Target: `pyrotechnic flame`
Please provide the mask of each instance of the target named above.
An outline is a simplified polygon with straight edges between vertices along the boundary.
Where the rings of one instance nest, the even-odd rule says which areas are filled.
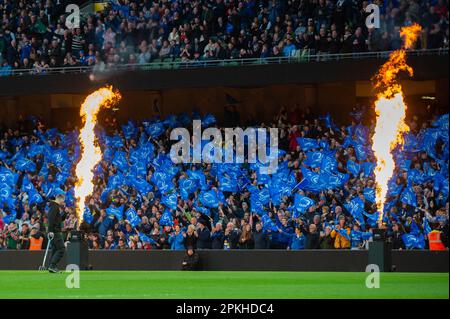
[[[379,222],[381,223],[383,218],[384,206],[388,188],[388,183],[392,176],[395,168],[395,164],[393,156],[391,152],[396,146],[403,143],[403,134],[410,130],[405,121],[407,105],[405,104],[401,85],[397,81],[397,76],[399,72],[403,71],[407,72],[409,76],[413,76],[413,69],[406,64],[406,53],[405,49],[410,49],[415,42],[421,30],[419,25],[415,24],[411,26],[402,28],[400,34],[403,39],[403,47],[399,50],[393,52],[390,56],[389,60],[383,65],[374,79],[376,81],[375,88],[379,90],[375,104],[375,109],[377,121],[374,134],[372,140],[373,143],[372,148],[377,160],[377,165],[375,169],[376,193],[376,202],[379,213]]]
[[[102,107],[109,107],[114,103],[119,100],[121,96],[118,92],[113,92],[111,87],[104,87],[94,92],[87,97],[81,106],[80,113],[84,125],[80,132],[79,140],[81,145],[82,151],[81,158],[76,167],[76,173],[77,181],[75,187],[75,196],[77,200],[78,212],[78,225],[81,225],[85,208],[85,203],[86,197],[92,193],[94,187],[93,182],[93,169],[101,159],[102,155],[100,147],[95,143],[95,137],[94,128],[97,122],[97,117],[98,113]]]

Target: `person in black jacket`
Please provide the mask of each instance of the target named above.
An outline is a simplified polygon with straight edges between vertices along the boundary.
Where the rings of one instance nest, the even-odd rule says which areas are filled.
[[[256,223],[255,227],[255,231],[252,233],[254,244],[254,249],[269,249],[270,245],[270,241],[269,237],[267,233],[263,232],[261,223]]]
[[[200,266],[200,260],[199,256],[194,250],[192,247],[188,247],[186,254],[183,259],[182,265],[182,269],[185,270],[199,270]]]
[[[394,249],[404,249],[406,248],[404,242],[402,238],[403,234],[405,233],[402,225],[400,223],[400,225],[396,223],[392,225],[392,231],[393,232],[388,235],[388,239],[391,243],[391,248]]]
[[[60,189],[56,191],[55,201],[50,201],[49,205],[48,220],[48,232],[49,238],[53,238],[51,242],[51,246],[52,252],[50,258],[50,263],[48,269],[50,273],[58,273],[57,263],[61,260],[64,255],[65,247],[61,231],[62,216],[61,215],[61,208],[65,200],[65,193]]]
[[[224,249],[237,249],[238,247],[239,238],[240,234],[239,230],[236,228],[232,222],[229,222],[225,230],[224,235]]]
[[[320,247],[320,235],[317,230],[317,226],[314,224],[310,224],[308,228],[304,227],[301,228],[303,233],[306,237],[305,249],[319,249]]]
[[[222,223],[218,222],[212,232],[211,239],[211,248],[214,249],[223,249],[224,247],[224,233],[222,229]]]
[[[204,225],[203,221],[199,221],[198,223],[199,227],[197,231],[197,249],[210,249],[211,247],[211,235],[209,229]]]

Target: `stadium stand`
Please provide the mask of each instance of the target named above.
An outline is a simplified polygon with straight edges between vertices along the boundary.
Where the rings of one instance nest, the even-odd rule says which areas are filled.
[[[0,75],[10,75],[16,70],[35,73],[45,73],[49,68],[89,66],[99,71],[125,64],[146,64],[154,61],[153,68],[164,67],[166,63],[254,58],[264,59],[272,57],[305,56],[312,54],[321,55],[395,50],[401,46],[399,27],[418,21],[424,28],[418,45],[419,49],[448,48],[449,31],[448,24],[448,2],[444,0],[411,0],[373,1],[380,6],[381,25],[379,29],[367,29],[365,21],[368,14],[364,10],[370,1],[340,0],[292,0],[288,1],[274,0],[213,0],[187,1],[113,0],[102,10],[83,19],[79,29],[66,29],[64,1],[0,0],[0,13],[2,17],[0,28]]]
[[[351,114],[351,122],[339,127],[328,115],[320,116],[307,109],[282,109],[267,126],[280,128],[280,146],[278,171],[272,175],[263,175],[258,169],[261,164],[173,164],[167,155],[172,144],[169,138],[171,127],[192,127],[192,119],[201,119],[204,126],[228,127],[240,125],[238,111],[228,112],[220,124],[212,114],[185,113],[120,124],[106,114],[96,131],[103,153],[103,160],[95,167],[94,193],[87,201],[88,208],[81,227],[85,230],[90,249],[184,249],[190,246],[201,249],[365,249],[378,218],[374,201],[374,185],[373,172],[375,160],[369,143],[373,124],[364,125],[365,109],[355,109]],[[47,127],[40,119],[31,116],[18,122],[16,128],[0,128],[0,249],[36,249],[45,246],[48,200],[61,189],[67,194],[63,230],[66,235],[77,226],[73,188],[75,181],[74,169],[80,155],[77,128],[70,127],[63,131]],[[409,121],[411,132],[406,135],[404,147],[394,152],[398,166],[392,179],[384,222],[394,249],[433,249],[448,245],[448,115],[428,114],[426,118],[414,118]],[[438,237],[443,243],[439,247],[427,239]],[[256,122],[247,122],[246,127],[262,125]]]

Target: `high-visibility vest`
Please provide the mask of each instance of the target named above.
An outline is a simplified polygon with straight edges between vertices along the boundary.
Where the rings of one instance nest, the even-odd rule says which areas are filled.
[[[428,234],[429,245],[429,249],[432,250],[444,250],[446,249],[444,245],[441,240],[441,232],[436,230],[434,230]]]
[[[42,248],[43,239],[44,238],[40,237],[37,239],[33,237],[30,237],[30,243],[29,250],[41,250]]]

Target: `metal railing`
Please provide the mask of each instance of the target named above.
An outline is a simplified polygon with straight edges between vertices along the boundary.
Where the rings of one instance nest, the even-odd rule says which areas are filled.
[[[35,69],[11,69],[7,70],[0,68],[0,76],[46,75],[53,74],[99,73],[114,72],[116,71],[153,70],[185,69],[196,68],[221,67],[235,67],[276,64],[305,63],[336,61],[346,60],[373,59],[387,59],[392,51],[350,53],[328,54],[313,54],[303,51],[297,51],[296,55],[280,57],[256,58],[251,58],[220,60],[194,60],[182,61],[179,59],[168,58],[164,59],[155,59],[151,63],[143,64],[135,64],[109,65],[102,69],[97,66],[84,66],[62,67],[49,68],[37,70]],[[407,52],[408,56],[437,56],[448,55],[448,48],[443,48],[439,49],[417,50],[411,50]]]

